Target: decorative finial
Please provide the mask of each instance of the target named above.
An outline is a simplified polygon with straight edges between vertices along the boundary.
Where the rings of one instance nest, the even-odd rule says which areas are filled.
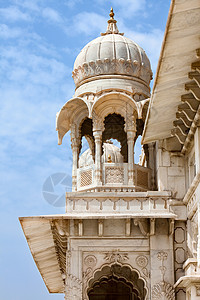
[[[109,13],[110,19],[114,20],[113,19],[114,15],[113,8],[111,6],[110,15]]]
[[[101,33],[102,37],[103,35],[112,34],[117,34],[124,35],[123,33],[119,33],[119,31],[116,24],[118,22],[114,19],[114,15],[115,15],[113,11],[113,9],[111,6],[110,15],[109,13],[110,19],[108,20],[108,24],[107,29],[105,33]]]

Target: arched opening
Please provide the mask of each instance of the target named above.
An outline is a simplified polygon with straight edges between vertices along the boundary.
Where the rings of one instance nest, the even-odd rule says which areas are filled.
[[[131,269],[131,267],[127,265],[121,265],[117,263],[111,265],[104,265],[103,268],[96,271],[93,278],[89,282],[89,287],[87,290],[88,299],[91,300],[145,300],[147,295],[147,290],[145,281],[140,277],[138,271]]]
[[[91,159],[90,160],[92,159],[94,163],[95,151],[95,146],[93,133],[92,126],[92,120],[88,118],[85,118],[80,127],[80,136],[79,155],[79,160],[80,158],[80,157],[84,152],[88,150],[88,153],[84,153],[87,154],[90,156],[92,155]],[[79,164],[80,166],[80,163]]]
[[[128,152],[127,139],[127,135],[125,131],[124,130],[124,126],[125,122],[123,117],[121,115],[113,113],[114,114],[109,114],[106,118],[105,116],[104,125],[105,129],[102,134],[102,144],[108,140],[113,139],[115,139],[120,143],[121,147],[121,153],[123,157],[123,161],[126,162],[128,161]]]
[[[137,290],[133,288],[133,285],[129,282],[128,282],[123,278],[119,278],[115,276],[112,275],[107,278],[106,277],[101,279],[100,281],[95,283],[93,287],[88,294],[89,300],[140,300],[140,298]]]

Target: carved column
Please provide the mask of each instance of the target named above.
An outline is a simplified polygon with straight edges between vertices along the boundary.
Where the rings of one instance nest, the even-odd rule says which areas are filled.
[[[100,131],[94,131],[93,136],[94,134],[95,142],[95,179],[96,185],[102,185],[101,174],[101,153],[102,137],[102,132]]]
[[[131,186],[135,185],[134,167],[134,140],[136,133],[134,130],[127,130],[127,135],[128,153],[128,185],[132,185]]]
[[[104,124],[102,119],[94,112],[92,117],[93,121],[93,133],[95,141],[95,184],[98,185],[102,185],[101,173],[101,158],[102,152],[101,154],[102,144],[102,133],[104,129]]]
[[[129,104],[127,107],[127,113],[125,123],[125,131],[127,132],[127,136],[128,154],[128,185],[133,186],[135,185],[134,163],[134,142],[136,134],[136,116],[134,115],[134,111],[132,107]]]
[[[72,173],[72,191],[76,191],[77,189],[77,176],[78,158],[78,140],[76,136],[76,127],[77,126],[73,125],[71,127],[71,145],[73,158]]]

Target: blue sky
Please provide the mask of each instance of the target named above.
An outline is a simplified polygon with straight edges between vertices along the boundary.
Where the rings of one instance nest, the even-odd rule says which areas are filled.
[[[31,300],[64,299],[63,295],[50,295],[47,290],[34,263],[19,224],[18,217],[34,215],[64,213],[64,207],[55,207],[46,202],[42,195],[42,186],[48,176],[61,171],[66,174],[70,183],[72,156],[71,155],[69,133],[65,136],[62,147],[57,145],[57,134],[55,130],[55,114],[74,93],[74,85],[71,75],[75,58],[86,43],[97,37],[106,30],[110,7],[113,6],[119,30],[143,47],[150,58],[154,75],[156,68],[170,4],[169,0],[104,0],[90,1],[76,0],[72,1],[66,0],[14,0],[10,1],[0,0],[0,100],[1,104],[0,115],[0,133],[1,137],[0,152],[1,167],[0,172],[0,207],[1,211],[0,226],[1,235],[0,258],[0,283],[2,300]]]

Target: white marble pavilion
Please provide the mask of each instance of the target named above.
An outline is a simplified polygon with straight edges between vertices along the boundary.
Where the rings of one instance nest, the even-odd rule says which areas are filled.
[[[76,87],[74,96],[59,111],[56,118],[59,145],[67,131],[71,132],[71,145],[73,157],[72,184],[72,192],[66,193],[66,211],[61,215],[22,217],[20,221],[33,257],[40,273],[50,293],[63,293],[66,300],[196,300],[200,300],[200,106],[200,0],[172,0],[156,75],[152,92],[149,86],[152,76],[150,62],[144,50],[118,30],[112,9],[111,11],[107,31],[86,45],[78,55],[74,65],[73,76]],[[138,136],[142,136],[142,152],[139,165],[134,162],[134,147]],[[89,149],[81,154],[83,136],[88,141]],[[119,141],[120,147],[112,143],[113,139]]]

